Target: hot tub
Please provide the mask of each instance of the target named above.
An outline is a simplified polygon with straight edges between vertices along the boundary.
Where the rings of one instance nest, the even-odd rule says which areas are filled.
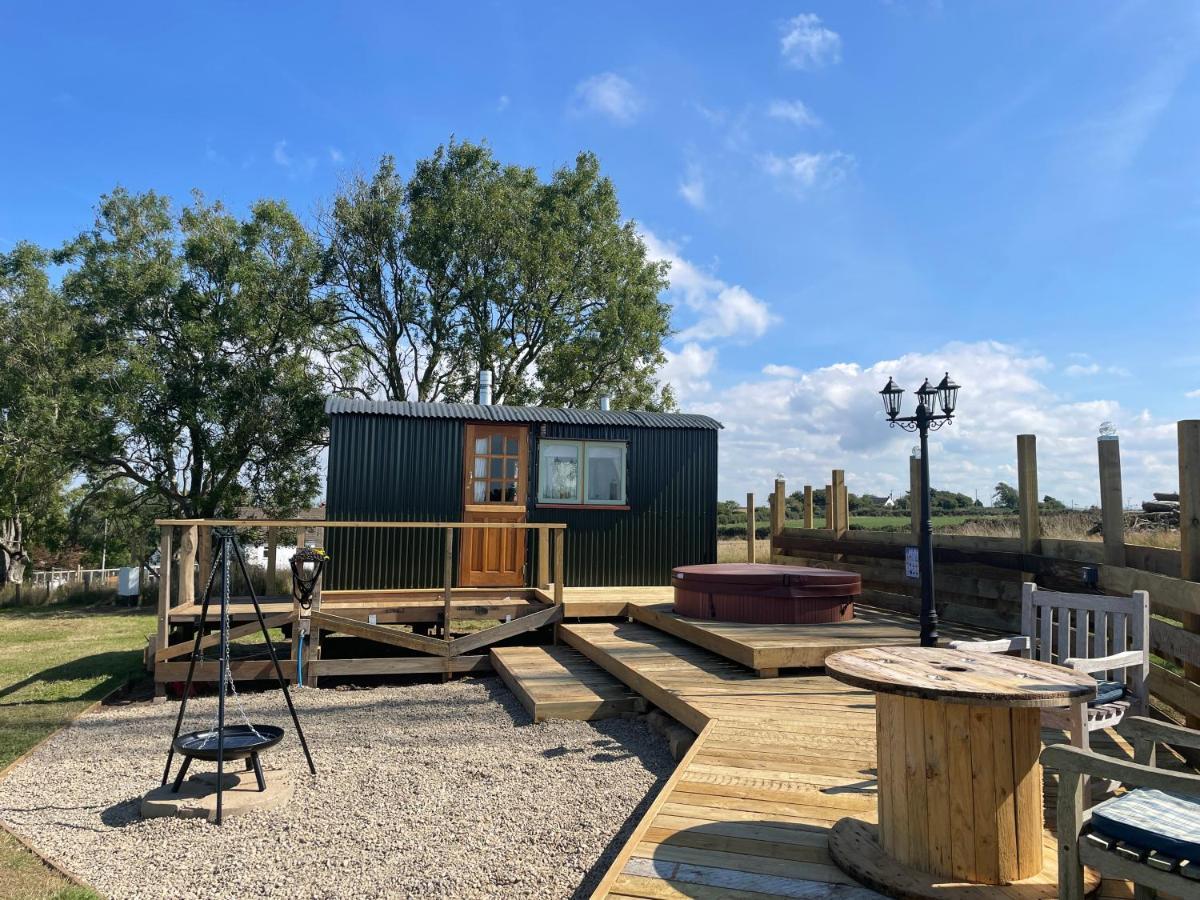
[[[677,614],[693,618],[765,624],[804,624],[835,623],[853,619],[853,600],[861,591],[861,577],[855,573],[828,569],[747,563],[701,565],[678,567],[673,570],[674,610]]]

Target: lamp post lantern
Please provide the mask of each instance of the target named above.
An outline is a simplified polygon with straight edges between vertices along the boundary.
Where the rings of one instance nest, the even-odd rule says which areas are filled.
[[[959,387],[947,373],[941,382],[935,387],[927,379],[916,392],[918,402],[914,416],[900,416],[903,391],[891,377],[880,393],[890,427],[898,425],[905,430],[918,432],[920,436],[920,457],[921,485],[918,557],[921,583],[920,636],[921,647],[936,647],[938,639],[936,610],[934,600],[934,587],[931,504],[928,451],[928,434],[930,430],[938,430],[953,419]]]

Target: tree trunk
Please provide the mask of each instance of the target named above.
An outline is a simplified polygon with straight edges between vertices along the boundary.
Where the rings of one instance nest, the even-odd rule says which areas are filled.
[[[10,583],[19,585],[22,581],[27,559],[22,546],[22,527],[19,515],[15,515],[9,518],[0,519],[0,588]]]

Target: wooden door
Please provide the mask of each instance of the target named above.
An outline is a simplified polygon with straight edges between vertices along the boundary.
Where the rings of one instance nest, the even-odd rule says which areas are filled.
[[[464,522],[525,522],[528,491],[528,432],[526,427],[480,423],[466,425],[464,453]],[[460,551],[460,584],[467,586],[525,586],[526,534],[524,529],[464,529]]]

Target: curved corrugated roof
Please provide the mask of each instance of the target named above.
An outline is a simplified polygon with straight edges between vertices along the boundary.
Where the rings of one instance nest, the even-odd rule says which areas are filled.
[[[707,416],[681,413],[663,413],[644,411],[580,409],[453,403],[366,400],[354,398],[331,397],[326,401],[325,410],[329,415],[358,414],[426,418],[527,423],[556,423],[582,425],[612,425],[632,427],[699,429],[722,429],[721,423]]]

